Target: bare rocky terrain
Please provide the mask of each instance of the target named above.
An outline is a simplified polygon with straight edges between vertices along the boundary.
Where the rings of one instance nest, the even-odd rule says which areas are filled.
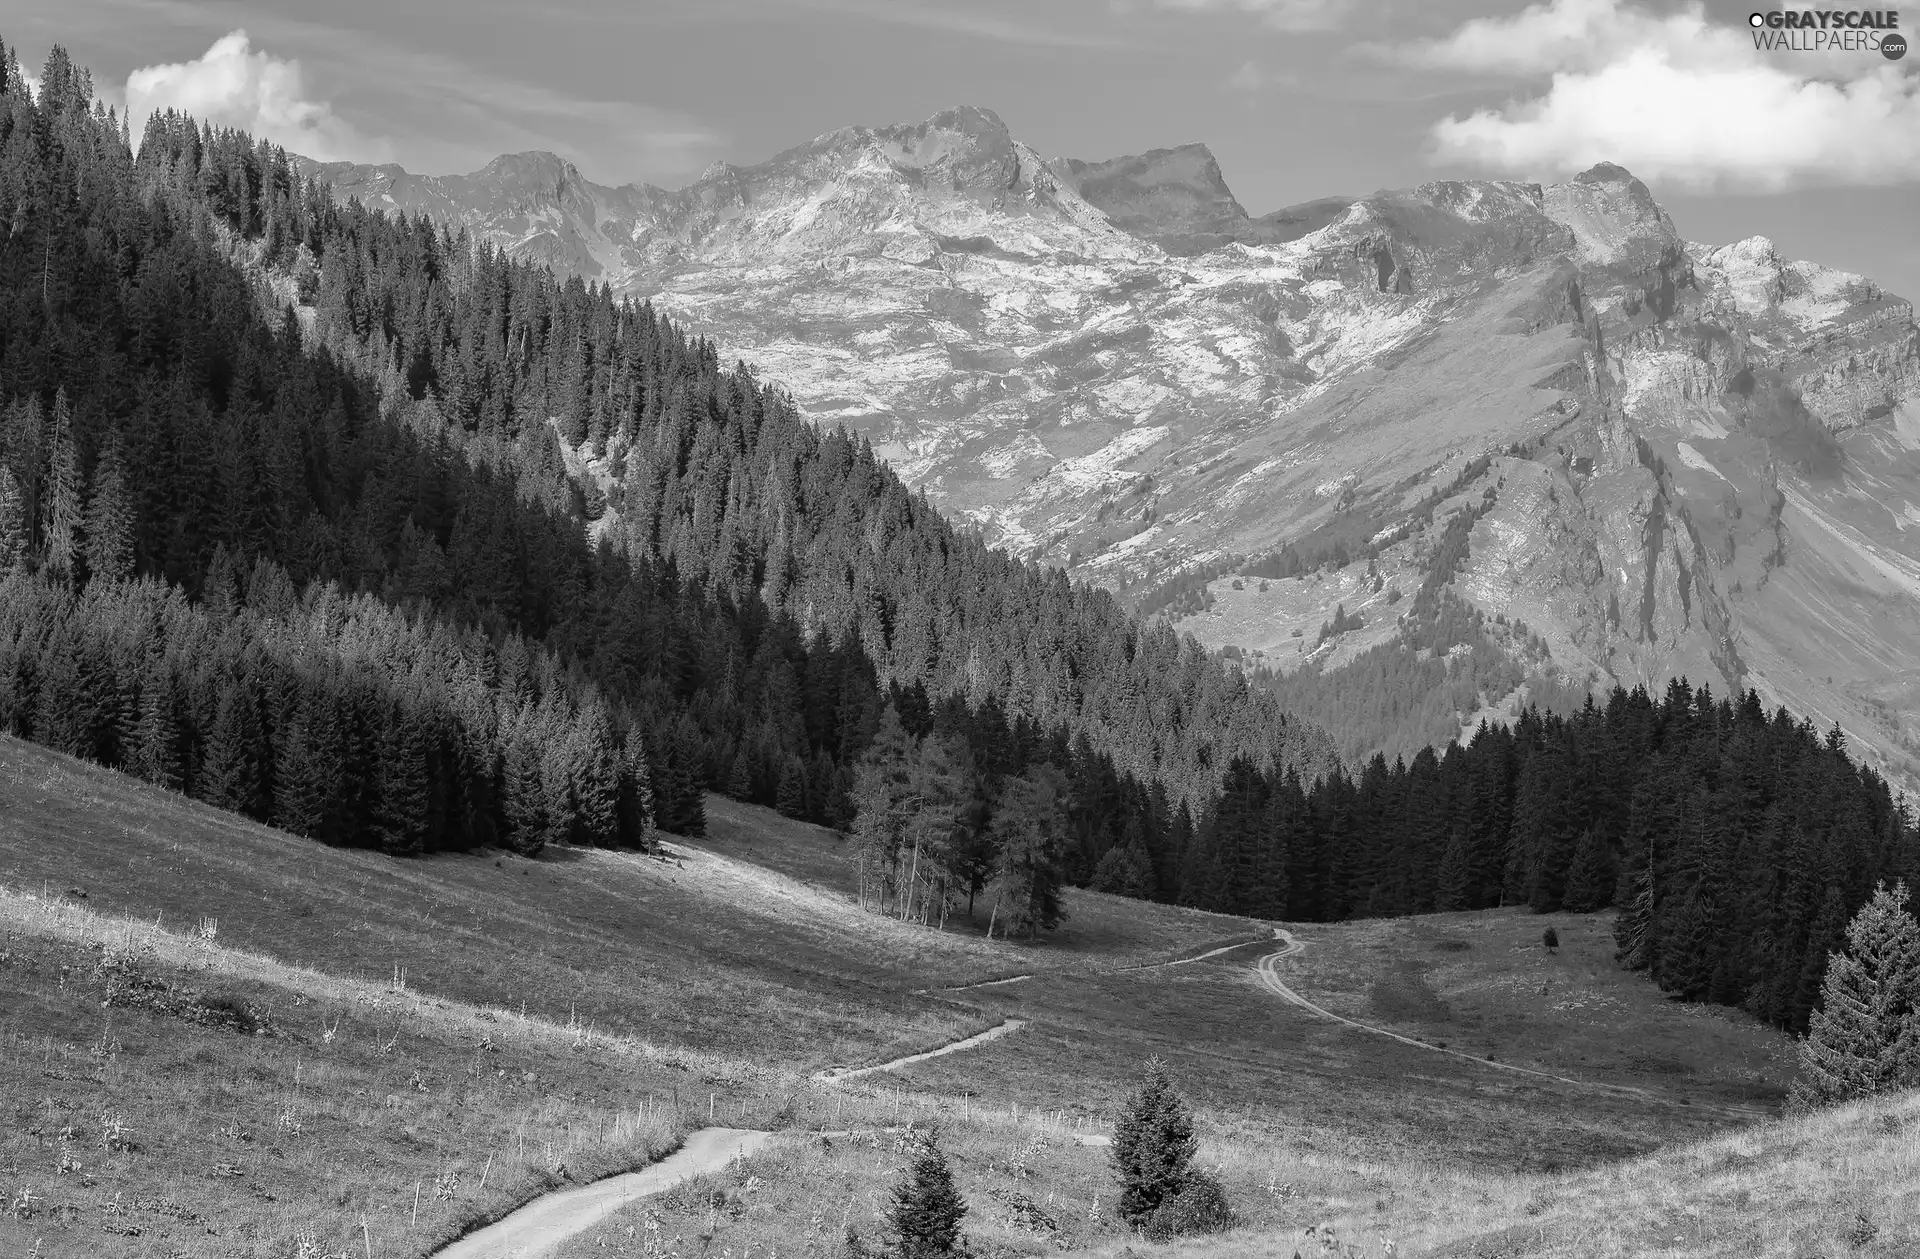
[[[1762,237],[1714,247],[1685,240],[1642,182],[1606,164],[1559,185],[1450,181],[1248,215],[1200,144],[1100,162],[1043,158],[985,110],[960,107],[915,125],[837,130],[753,166],[718,165],[685,189],[598,186],[550,154],[514,154],[466,177],[418,177],[396,167],[310,166],[344,197],[435,215],[499,246],[654,302],[785,385],[812,417],[853,427],[945,509],[1019,551],[1071,567],[1075,576],[1135,593],[1174,572],[1218,570],[1211,606],[1181,626],[1277,670],[1337,668],[1367,646],[1391,641],[1452,514],[1483,505],[1450,591],[1487,614],[1522,619],[1545,642],[1550,673],[1571,686],[1691,679],[1722,692],[1744,685],[1822,724],[1838,721],[1867,760],[1912,783],[1920,709],[1920,354],[1911,304],[1862,277],[1780,257]],[[1336,538],[1380,544],[1373,564],[1233,587],[1233,568],[1284,543]],[[1367,626],[1316,646],[1314,630],[1342,604]],[[616,450],[577,456],[610,488],[622,471]],[[1489,693],[1462,723],[1517,698]]]

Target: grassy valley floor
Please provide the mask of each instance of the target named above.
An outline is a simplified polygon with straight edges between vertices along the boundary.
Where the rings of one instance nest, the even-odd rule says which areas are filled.
[[[1829,1238],[1864,1237],[1854,1252],[1894,1254],[1913,1229],[1911,1108],[1769,1126],[1792,1070],[1790,1041],[1734,1013],[1679,1005],[1612,965],[1607,918],[1503,912],[1286,928],[1302,947],[1273,963],[1276,976],[1354,1028],[1284,1001],[1262,983],[1255,963],[1280,949],[1269,925],[1073,892],[1067,928],[1040,946],[986,940],[965,921],[938,932],[859,912],[839,840],[766,812],[715,799],[707,840],[670,843],[665,858],[582,852],[398,862],[288,837],[32,746],[0,739],[0,1116],[0,1254],[417,1257],[550,1188],[641,1166],[709,1123],[776,1131],[749,1160],[624,1209],[558,1253],[732,1259],[839,1255],[849,1227],[876,1241],[888,1191],[919,1129],[938,1128],[972,1209],[967,1227],[981,1256],[1054,1253],[1452,1255],[1821,1253]],[[1154,1248],[1116,1223],[1104,1135],[1141,1062],[1163,1055],[1198,1112],[1203,1162],[1220,1174],[1244,1220],[1228,1237]],[[873,1065],[948,1043],[1011,1019],[1025,1025],[979,1047],[836,1083],[818,1077],[829,1068]],[[1852,1190],[1811,1170],[1820,1158],[1850,1170]],[[1490,1068],[1487,1055],[1574,1083]]]

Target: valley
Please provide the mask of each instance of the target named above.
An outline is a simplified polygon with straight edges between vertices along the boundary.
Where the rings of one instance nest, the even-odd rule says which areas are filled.
[[[1792,1069],[1789,1039],[1734,1012],[1676,1004],[1612,964],[1608,917],[1504,911],[1286,928],[1305,947],[1272,963],[1294,989],[1333,1012],[1425,1045],[1365,1033],[1290,1005],[1262,987],[1257,961],[1277,951],[1269,925],[1075,892],[1058,936],[1037,946],[986,941],[974,927],[938,932],[859,912],[850,871],[830,834],[713,796],[710,837],[669,843],[662,858],[570,851],[534,860],[446,857],[408,863],[312,845],[15,740],[0,745],[0,880],[5,887],[9,1129],[7,1199],[33,1205],[0,1222],[0,1236],[43,1253],[246,1255],[364,1248],[363,1223],[378,1255],[420,1255],[537,1193],[645,1164],[696,1128],[728,1125],[784,1133],[751,1159],[610,1215],[558,1254],[641,1253],[672,1240],[683,1255],[777,1246],[784,1253],[832,1253],[845,1218],[871,1229],[871,1191],[893,1175],[901,1125],[939,1124],[978,1209],[977,1233],[1007,1254],[1105,1245],[1115,1226],[1091,1206],[1110,1191],[1098,1137],[1140,1062],[1156,1052],[1172,1062],[1203,1124],[1203,1162],[1220,1166],[1253,1232],[1331,1224],[1370,1254],[1454,1227],[1425,1214],[1466,1184],[1502,1203],[1729,1130],[1766,1133]],[[1015,1019],[1018,1032],[890,1070],[823,1080],[820,1073],[918,1054]],[[117,974],[156,999],[128,1000],[103,987]],[[1486,1055],[1579,1084],[1487,1068]],[[1543,923],[1560,931],[1557,953],[1538,944]],[[962,990],[915,995],[931,977]],[[219,1021],[235,1009],[262,1034]]]
[[[1920,341],[1910,305],[1866,278],[1784,258],[1764,239],[1697,244],[1622,166],[1583,159],[1555,182],[1453,179],[1250,214],[1202,144],[1094,161],[1043,155],[982,107],[826,133],[754,165],[715,164],[683,189],[594,185],[550,153],[515,153],[461,178],[302,158],[273,133],[167,108],[134,128],[58,44],[32,74],[0,52],[0,658],[0,1254],[98,1259],[930,1259],[968,1255],[1474,1257],[1909,1255],[1920,1243],[1920,932],[1904,890],[1917,885],[1920,626]],[[207,55],[273,69],[237,30]],[[128,91],[199,73],[186,64],[140,71]]]

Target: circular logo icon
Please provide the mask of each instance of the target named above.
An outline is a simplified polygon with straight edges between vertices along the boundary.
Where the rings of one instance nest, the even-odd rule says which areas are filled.
[[[1904,56],[1908,49],[1908,45],[1904,36],[1898,33],[1890,33],[1881,37],[1880,44],[1880,49],[1885,57],[1890,60],[1897,60]]]
[[[1754,28],[1759,28],[1765,25],[1765,15],[1759,12],[1750,13],[1749,23]]]

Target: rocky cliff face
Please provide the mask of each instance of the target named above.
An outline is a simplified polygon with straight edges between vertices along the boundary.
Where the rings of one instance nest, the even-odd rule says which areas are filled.
[[[342,195],[461,221],[500,245],[653,300],[784,382],[812,415],[861,430],[910,480],[997,540],[1118,588],[1316,538],[1375,539],[1373,566],[1213,587],[1213,607],[1184,626],[1276,668],[1334,667],[1397,633],[1400,597],[1420,587],[1455,510],[1482,507],[1449,588],[1478,608],[1526,620],[1567,682],[1661,682],[1679,672],[1720,691],[1747,684],[1823,723],[1838,720],[1865,750],[1903,778],[1920,716],[1920,354],[1911,305],[1861,278],[1782,258],[1761,238],[1713,248],[1684,241],[1642,183],[1606,164],[1561,185],[1451,181],[1248,216],[1202,145],[1101,162],[1044,161],[985,110],[953,109],[915,126],[839,130],[752,167],[718,166],[684,190],[597,187],[550,155],[517,155],[467,177],[419,178],[394,168],[318,167]],[[1368,627],[1312,648],[1313,629],[1344,602]]]

